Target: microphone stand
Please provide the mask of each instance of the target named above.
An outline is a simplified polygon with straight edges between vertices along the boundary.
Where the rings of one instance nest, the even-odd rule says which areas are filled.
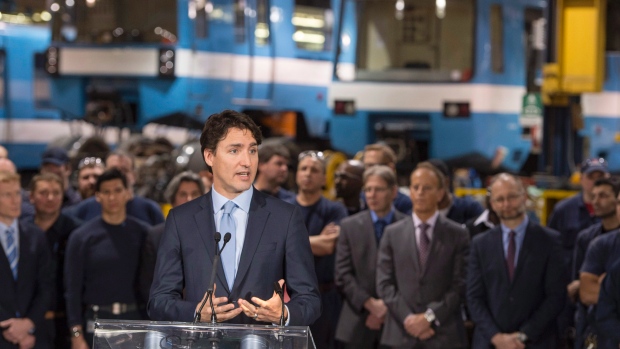
[[[222,251],[218,249],[218,245],[221,239],[221,234],[217,231],[214,236],[215,244],[215,254],[209,283],[209,287],[207,292],[207,296],[205,298],[202,302],[198,310],[195,315],[194,320],[194,324],[201,321],[201,312],[204,307],[208,298],[211,300],[211,306],[212,314],[214,314],[214,308],[212,302],[213,287],[214,279],[217,269],[217,265],[220,258],[219,253]]]
[[[208,298],[210,303],[211,313],[211,324],[216,326],[217,322],[217,317],[214,306],[213,302],[214,290],[214,282],[215,276],[217,272],[217,268],[221,258],[221,253],[231,238],[231,234],[226,232],[222,248],[220,250],[218,245],[221,238],[221,234],[216,232],[215,235],[216,246],[215,244],[216,251],[213,262],[209,286],[206,297],[202,302],[198,312],[196,315],[195,322],[200,321],[201,312]],[[214,330],[209,331],[209,340],[212,349],[218,349],[219,345],[218,331]]]
[[[285,312],[284,295],[283,288],[280,286],[278,282],[274,282],[274,289],[276,293],[280,298],[281,302],[280,328],[280,333],[278,337],[279,345],[280,348],[283,348],[283,342],[284,336],[283,338],[284,328],[284,310]]]

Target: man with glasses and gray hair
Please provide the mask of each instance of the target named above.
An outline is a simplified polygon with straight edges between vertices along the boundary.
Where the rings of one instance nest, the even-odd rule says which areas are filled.
[[[519,349],[528,348],[539,349],[555,348],[558,337],[557,318],[565,304],[566,267],[562,259],[558,233],[529,220],[526,211],[526,192],[519,178],[506,173],[502,173],[494,177],[489,187],[490,203],[500,219],[500,224],[487,232],[476,236],[472,243],[467,276],[467,302],[472,319],[475,325],[472,348],[479,349],[492,347]]]
[[[368,209],[346,218],[341,221],[341,231],[338,239],[336,253],[335,282],[345,297],[336,332],[336,339],[344,343],[346,348],[379,348],[382,327],[387,315],[387,308],[384,302],[377,294],[375,285],[376,275],[376,265],[378,246],[386,226],[407,217],[395,209],[392,203],[398,190],[395,175],[392,169],[382,164],[368,168],[363,174],[363,190],[366,195]]]
[[[381,143],[376,143],[365,146],[363,160],[364,167],[367,168],[377,165],[384,165],[390,167],[396,175],[396,167],[397,157],[393,149],[388,145]],[[399,211],[407,214],[412,211],[412,200],[405,194],[398,192],[393,202],[395,208]],[[364,194],[361,198],[365,201]]]

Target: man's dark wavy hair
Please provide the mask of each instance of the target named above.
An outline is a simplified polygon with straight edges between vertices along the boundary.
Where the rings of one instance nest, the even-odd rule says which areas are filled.
[[[234,128],[250,131],[259,146],[262,142],[262,134],[259,127],[256,124],[248,115],[232,110],[224,110],[224,111],[210,115],[206,121],[200,138],[201,150],[204,159],[204,152],[207,148],[215,154],[218,143],[227,136],[229,129]],[[209,171],[212,171],[211,167],[207,165]]]

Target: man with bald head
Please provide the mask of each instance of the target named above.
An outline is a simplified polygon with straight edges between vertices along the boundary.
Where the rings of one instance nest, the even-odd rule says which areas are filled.
[[[563,308],[565,300],[566,273],[558,233],[529,220],[526,213],[526,194],[520,179],[507,173],[502,173],[494,177],[489,188],[490,203],[500,220],[500,224],[484,234],[477,235],[472,243],[467,279],[467,301],[472,320],[476,324],[472,345],[473,349],[494,347],[499,349],[548,348],[555,348],[558,334],[556,320]]]
[[[349,216],[357,213],[365,209],[366,205],[360,197],[363,184],[364,164],[358,160],[347,160],[339,165],[335,173],[335,183],[336,197],[342,200],[343,204],[346,206]]]
[[[22,199],[21,204],[21,214],[20,218],[29,217],[34,216],[35,212],[34,206],[30,203],[29,198],[29,194],[27,190],[21,189],[21,195]],[[0,172],[18,173],[15,164],[9,159],[5,157],[5,158],[0,157]]]
[[[0,145],[0,159],[3,159],[8,158],[8,151],[5,147]]]
[[[426,161],[418,165],[411,175],[410,193],[413,204],[413,214],[386,227],[380,242],[376,275],[377,294],[388,308],[380,344],[395,348],[436,349],[466,348],[465,330],[460,311],[465,287],[465,275],[466,261],[469,250],[469,234],[464,228],[439,214],[438,205],[445,191],[443,174],[434,166]]]

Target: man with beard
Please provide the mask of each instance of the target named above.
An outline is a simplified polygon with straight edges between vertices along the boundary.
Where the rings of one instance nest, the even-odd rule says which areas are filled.
[[[620,192],[620,184],[616,178],[604,178],[596,180],[592,192],[592,202],[594,215],[602,221],[595,224],[581,231],[578,235],[575,247],[574,260],[571,277],[573,281],[567,287],[569,298],[576,302],[575,327],[576,331],[575,336],[575,348],[583,348],[586,338],[595,336],[594,324],[595,306],[590,307],[586,305],[579,299],[580,279],[579,273],[585,257],[587,249],[591,242],[598,236],[612,232],[617,232],[620,227],[620,221],[616,213],[616,198]],[[598,293],[598,287],[594,288],[593,293]],[[598,278],[595,278],[597,282],[595,286],[598,286]]]
[[[95,187],[97,179],[105,170],[104,164],[101,158],[91,157],[86,157],[79,162],[78,167],[77,179],[78,185],[78,190],[83,200],[95,195]]]
[[[500,225],[475,237],[472,243],[467,280],[467,301],[472,320],[476,324],[472,345],[473,349],[489,348],[492,344],[497,349],[555,348],[558,334],[556,320],[564,305],[565,295],[565,270],[561,255],[558,233],[543,227],[529,220],[526,214],[526,194],[522,182],[513,175],[502,173],[494,177],[489,188],[490,201],[493,209],[500,217]]]

